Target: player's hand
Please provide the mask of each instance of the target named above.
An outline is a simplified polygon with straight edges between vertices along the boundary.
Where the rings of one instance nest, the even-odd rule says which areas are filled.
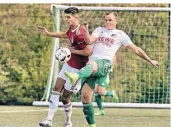
[[[86,22],[85,21],[82,25],[82,27],[84,31],[88,31],[88,23]]]
[[[74,54],[75,48],[74,47],[69,46],[68,48],[72,54],[73,52]]]
[[[46,28],[41,26],[38,26],[38,28],[41,34],[45,35],[46,36],[48,32]]]
[[[153,60],[150,61],[150,62],[153,66],[158,67],[159,65],[159,63],[157,61]]]

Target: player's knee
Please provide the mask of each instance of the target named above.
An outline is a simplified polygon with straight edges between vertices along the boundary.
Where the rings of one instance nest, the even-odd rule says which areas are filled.
[[[84,95],[83,96],[82,94],[81,99],[83,103],[87,103],[91,102],[91,101],[88,96]]]
[[[106,92],[106,88],[100,87],[99,87],[96,92],[97,93],[101,95],[104,95]]]
[[[101,91],[98,85],[96,85],[94,90],[95,94],[101,94]]]
[[[99,88],[94,91],[95,93],[100,95],[104,95],[104,91]]]
[[[54,91],[53,90],[49,101],[49,107],[50,109],[54,109],[58,106],[59,96],[60,96],[60,92]]]
[[[56,81],[55,85],[53,89],[55,91],[61,92],[63,88],[66,81],[61,78],[58,77]]]
[[[59,92],[61,92],[62,88],[62,87],[56,84],[55,85],[55,86],[53,90]]]
[[[99,90],[98,93],[100,95],[104,95],[104,92]]]
[[[97,70],[98,66],[96,62],[94,61],[90,61],[92,62],[88,62],[87,65],[90,65],[92,68],[94,74]]]
[[[63,97],[62,95],[61,100],[63,104],[68,104],[70,101],[70,99],[64,96]]]

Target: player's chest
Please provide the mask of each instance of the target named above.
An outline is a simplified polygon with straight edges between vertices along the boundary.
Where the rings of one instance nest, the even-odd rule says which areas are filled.
[[[78,33],[74,32],[75,33],[70,33],[68,37],[69,37],[69,40],[70,44],[74,44],[75,43],[79,44],[83,42],[84,41],[84,37],[82,33]]]
[[[118,43],[119,43],[119,38],[117,34],[113,33],[100,33],[99,37],[97,39],[97,43],[99,43],[103,45],[110,46],[110,47]]]

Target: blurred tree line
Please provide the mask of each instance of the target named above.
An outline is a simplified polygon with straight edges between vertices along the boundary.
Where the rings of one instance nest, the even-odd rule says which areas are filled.
[[[18,4],[14,5],[0,5],[0,65],[0,104],[31,104],[35,99],[38,100],[43,96],[44,87],[47,83],[48,75],[49,74],[52,49],[53,44],[52,39],[47,37],[41,36],[38,32],[37,26],[40,25],[46,26],[51,31],[53,26],[50,11],[50,5],[38,5],[26,4],[24,5]]]
[[[11,5],[1,4],[0,7],[0,99],[0,104],[19,105],[30,105],[35,100],[39,100],[42,98],[49,74],[50,70],[51,57],[53,46],[53,38],[42,36],[38,31],[37,26],[44,26],[51,31],[53,30],[53,23],[50,9],[50,5],[46,4],[38,5],[40,4],[9,4]],[[135,44],[139,46],[146,51],[148,55],[160,62],[160,69],[157,70],[150,65],[136,57],[123,48],[117,53],[118,57],[117,58],[118,63],[114,68],[113,73],[111,73],[111,88],[115,89],[122,98],[121,102],[127,102],[131,100],[131,102],[141,102],[164,103],[169,103],[168,69],[168,21],[162,24],[163,20],[168,20],[168,16],[167,13],[159,13],[159,15],[151,13],[152,18],[149,18],[149,15],[144,13],[138,13],[139,17],[146,21],[139,20],[138,22],[131,18],[136,13],[124,12],[118,12],[120,16],[119,21],[118,28],[127,32]],[[151,4],[141,5],[133,4],[125,5],[121,4],[113,5],[99,4],[99,6],[136,6],[165,7],[168,5],[162,4]],[[98,23],[92,18],[90,28],[92,30],[96,27],[102,24],[101,20],[102,16],[99,16]],[[66,30],[67,26],[63,24],[65,22],[61,20],[61,31]],[[93,14],[98,16],[98,11]],[[61,39],[61,42],[66,42],[66,40]],[[75,4],[67,4],[71,6]],[[81,19],[83,22],[85,19]],[[76,4],[82,6],[84,5]]]

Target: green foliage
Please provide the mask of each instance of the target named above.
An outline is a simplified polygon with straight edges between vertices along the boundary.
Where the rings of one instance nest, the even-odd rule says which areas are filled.
[[[1,10],[2,10],[0,14],[1,18],[2,18],[1,23],[4,25],[0,25],[1,40],[0,47],[0,78],[1,78],[0,87],[1,91],[0,92],[0,104],[31,104],[35,99],[40,100],[43,95],[43,91],[47,81],[50,67],[50,60],[51,52],[53,45],[51,38],[45,37],[40,35],[37,30],[37,25],[46,25],[47,29],[52,29],[52,24],[51,17],[48,10],[49,5],[44,6],[38,5],[33,5],[10,5],[0,6]]]

